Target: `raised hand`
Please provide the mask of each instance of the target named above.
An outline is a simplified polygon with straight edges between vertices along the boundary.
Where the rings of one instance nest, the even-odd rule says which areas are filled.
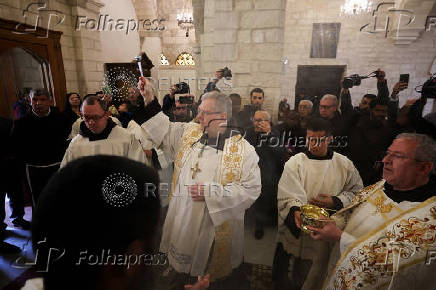
[[[151,81],[141,76],[139,79],[138,84],[137,86],[140,92],[140,93],[143,97],[146,104],[148,104],[153,101],[154,95]]]

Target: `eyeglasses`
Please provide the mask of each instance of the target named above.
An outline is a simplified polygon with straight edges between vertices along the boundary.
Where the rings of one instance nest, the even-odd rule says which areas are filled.
[[[410,157],[403,155],[400,153],[393,152],[387,151],[383,155],[385,159],[386,158],[391,157],[393,159],[403,160],[408,159],[413,160],[419,162],[421,162],[420,161]]]
[[[175,110],[185,110],[188,108],[184,107],[175,107]]]
[[[337,105],[328,105],[330,106],[326,105],[320,105],[320,107],[319,105],[320,109],[329,109],[336,106]]]
[[[216,112],[211,112],[202,110],[198,110],[198,115],[204,114],[205,115],[210,115],[222,113],[223,112],[218,112],[214,111]]]
[[[269,122],[269,120],[259,119],[253,119],[254,122],[259,122],[257,123],[264,122],[266,122],[264,121]]]
[[[104,114],[100,116],[98,115],[91,116],[83,115],[82,116],[82,117],[85,122],[88,122],[92,120],[92,121],[96,122],[103,118],[106,115]]]

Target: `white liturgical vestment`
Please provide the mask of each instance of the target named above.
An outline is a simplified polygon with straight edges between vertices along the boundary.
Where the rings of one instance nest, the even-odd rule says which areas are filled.
[[[211,281],[229,275],[233,269],[239,266],[243,260],[244,216],[246,210],[257,198],[261,192],[260,171],[258,165],[258,157],[253,147],[239,135],[227,138],[223,150],[202,144],[198,141],[203,133],[199,125],[195,123],[171,123],[167,116],[161,112],[142,125],[154,146],[160,146],[168,156],[173,156],[175,166],[172,191],[168,212],[164,225],[160,250],[168,254],[169,263],[177,272],[186,273],[195,276],[211,273]],[[198,183],[205,184],[205,201],[193,201],[189,194],[187,186]]]
[[[87,156],[104,155],[110,155],[121,156],[149,165],[149,161],[144,152],[139,142],[134,135],[130,133],[125,129],[119,126],[114,126],[106,139],[90,141],[88,137],[85,137],[79,134],[74,137],[66,151],[60,166],[62,168],[68,163],[76,159]]]
[[[434,250],[436,246],[436,198],[432,197],[423,202],[417,202],[403,201],[399,203],[395,202],[384,193],[384,180],[367,187],[358,194],[354,202],[332,216],[339,228],[343,229],[340,242],[336,244],[329,262],[329,276],[323,288],[330,289],[394,289],[398,290],[413,289],[433,289],[436,282],[436,255]]]
[[[285,252],[292,255],[293,258],[298,258],[306,262],[309,266],[308,272],[301,289],[320,289],[327,274],[326,270],[332,245],[326,242],[315,241],[307,234],[303,232],[299,234],[298,238],[294,236],[285,224],[285,221],[292,207],[299,207],[309,203],[311,199],[320,194],[327,194],[339,198],[345,207],[355,198],[355,194],[363,187],[362,181],[357,170],[349,159],[339,153],[333,152],[332,158],[326,158],[320,159],[310,158],[306,153],[300,153],[292,157],[286,164],[278,186],[278,207],[279,213],[277,241],[282,244]],[[293,270],[288,273],[293,276]],[[289,279],[294,279],[290,275]]]

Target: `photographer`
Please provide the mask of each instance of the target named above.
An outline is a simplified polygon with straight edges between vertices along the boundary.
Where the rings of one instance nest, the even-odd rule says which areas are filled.
[[[399,130],[402,132],[415,132],[421,134],[426,134],[430,136],[436,140],[436,126],[432,123],[426,119],[422,117],[423,109],[427,101],[427,98],[436,98],[436,78],[433,76],[423,84],[421,92],[421,98],[408,100],[404,106],[400,110],[397,122],[400,127]]]
[[[188,99],[184,100],[182,96],[181,98],[182,102],[180,100],[176,101],[170,117],[170,121],[173,122],[184,122],[186,123],[191,121],[194,117],[193,102]],[[185,97],[193,99],[193,96],[187,96]]]
[[[380,166],[376,166],[378,161],[382,159],[383,154],[394,139],[396,131],[394,127],[386,120],[389,103],[386,99],[379,98],[375,98],[370,102],[369,115],[362,116],[357,124],[350,134],[349,145],[346,151],[346,155],[354,164],[358,170],[363,182],[364,186],[371,185],[381,179],[382,172]]]
[[[215,78],[210,82],[209,82],[204,90],[204,93],[210,92],[216,90],[221,91],[221,86],[217,84],[222,80],[222,78],[229,80],[232,78],[232,73],[230,69],[226,67],[225,68],[218,70],[215,73]]]
[[[388,120],[393,124],[397,118],[398,104],[398,92],[407,88],[408,84],[407,82],[401,81],[394,85],[391,97],[389,97],[389,91],[385,72],[379,69],[366,76],[352,75],[349,77],[345,78],[342,84],[343,88],[341,92],[341,109],[342,115],[348,116],[350,127],[354,127],[358,123],[360,118],[364,116],[369,116],[369,104],[374,98],[382,99],[388,102]],[[360,86],[362,78],[363,79],[374,77],[377,79],[377,95],[369,94],[364,95],[358,107],[352,108],[350,89],[354,86]]]
[[[162,106],[162,110],[167,116],[171,118],[172,116],[173,111],[175,107],[175,101],[176,103],[175,96],[177,94],[187,94],[190,92],[190,88],[188,84],[185,82],[181,82],[179,83],[174,85],[170,87],[169,94],[165,95],[163,101]]]
[[[246,129],[252,128],[253,126],[252,120],[256,111],[261,110],[264,102],[264,91],[260,88],[254,88],[250,93],[250,105],[245,105],[243,110],[238,114],[239,123],[239,127]]]

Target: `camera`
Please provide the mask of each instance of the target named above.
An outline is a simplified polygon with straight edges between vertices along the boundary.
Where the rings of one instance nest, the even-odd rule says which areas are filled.
[[[222,74],[223,77],[227,79],[231,79],[232,78],[232,74],[231,70],[227,67],[226,67],[221,70]]]
[[[358,86],[361,84],[361,80],[373,77],[379,78],[382,76],[382,72],[378,70],[376,71],[374,71],[369,74],[365,76],[361,76],[357,74],[354,74],[344,78],[343,83],[342,81],[342,86],[344,89],[348,89],[353,87],[354,86]]]
[[[193,96],[185,95],[181,95],[178,100],[180,104],[185,104],[192,105],[194,101],[194,97]]]
[[[181,82],[175,85],[175,88],[174,94],[186,94],[190,93],[190,89],[189,85],[185,82]]]
[[[423,97],[430,98],[436,98],[436,74],[435,74],[422,85],[421,93]]]
[[[345,77],[342,84],[343,88],[346,89],[352,88],[354,86],[359,86],[361,83],[362,77],[357,74],[355,74],[348,77]]]

